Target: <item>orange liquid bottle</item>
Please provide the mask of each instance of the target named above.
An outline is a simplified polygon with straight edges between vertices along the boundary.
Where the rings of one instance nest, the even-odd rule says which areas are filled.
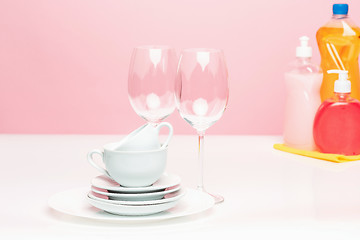
[[[333,88],[335,79],[337,77],[327,73],[328,70],[334,69],[345,70],[349,72],[349,79],[351,82],[352,88],[351,97],[360,100],[360,83],[358,57],[360,52],[360,28],[355,25],[348,16],[348,4],[333,4],[333,15],[331,20],[317,31],[316,37],[321,56],[321,66],[323,73],[323,79],[320,93],[322,102],[323,101],[333,96]]]

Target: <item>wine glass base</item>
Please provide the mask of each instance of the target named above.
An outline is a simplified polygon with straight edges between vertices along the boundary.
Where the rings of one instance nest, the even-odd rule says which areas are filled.
[[[215,204],[218,204],[224,202],[224,197],[220,195],[216,194],[213,194],[208,192],[203,188],[198,188],[198,190],[203,192],[209,195],[214,198]]]
[[[224,202],[224,197],[220,196],[222,195],[207,193],[214,198],[215,202],[215,204],[218,204]]]

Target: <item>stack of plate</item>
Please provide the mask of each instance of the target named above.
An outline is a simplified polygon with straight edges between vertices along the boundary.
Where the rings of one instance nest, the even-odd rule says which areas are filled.
[[[144,187],[123,187],[113,180],[104,175],[99,176],[94,178],[92,181],[91,191],[88,193],[87,198],[88,202],[95,207],[110,213],[120,215],[147,215],[165,211],[175,206],[178,202],[185,194],[185,190],[181,188],[180,184],[181,180],[177,175],[164,174],[159,180],[150,186]]]

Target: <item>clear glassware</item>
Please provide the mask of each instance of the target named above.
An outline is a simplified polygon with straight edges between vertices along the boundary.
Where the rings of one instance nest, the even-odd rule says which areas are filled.
[[[129,70],[128,85],[128,94],[131,105],[137,114],[143,118],[148,122],[155,126],[168,116],[174,111],[175,107],[174,93],[176,73],[178,59],[175,50],[168,46],[141,46],[135,48],[133,51]]]
[[[217,49],[187,49],[182,51],[179,62],[175,90],[177,107],[181,117],[197,130],[199,141],[198,163],[199,169],[198,189],[206,192],[203,185],[204,140],[205,131],[217,121],[220,119],[227,105],[229,92],[228,81],[228,74],[224,55],[222,51]],[[224,199],[219,195],[211,194],[214,198],[216,203],[222,202]]]

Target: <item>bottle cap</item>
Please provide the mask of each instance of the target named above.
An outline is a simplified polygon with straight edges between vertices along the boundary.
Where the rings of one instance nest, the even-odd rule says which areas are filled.
[[[344,15],[348,14],[348,4],[333,4],[333,14],[338,15]]]
[[[338,73],[339,75],[339,76],[338,80],[335,81],[334,86],[334,92],[339,93],[350,93],[351,91],[351,83],[348,79],[348,71],[344,70],[328,70],[327,73]]]
[[[299,38],[300,42],[300,47],[299,45],[296,49],[296,57],[312,57],[312,48],[309,46],[308,45],[309,37],[305,36],[303,36]]]

